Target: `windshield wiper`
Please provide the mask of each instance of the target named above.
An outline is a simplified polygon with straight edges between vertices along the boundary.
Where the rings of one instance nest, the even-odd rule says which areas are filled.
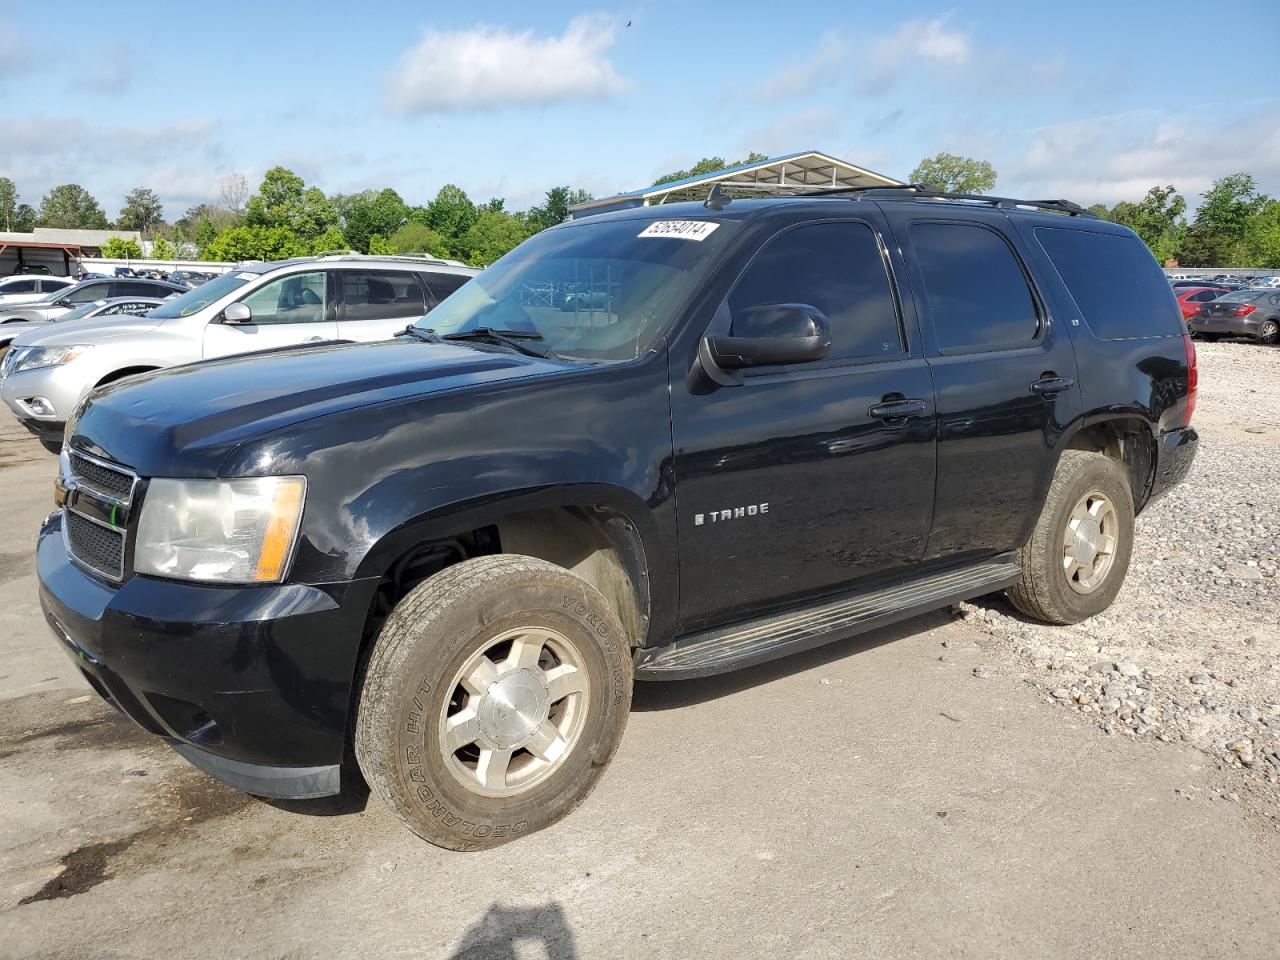
[[[541,341],[545,339],[541,334],[521,331],[495,329],[491,327],[478,327],[471,330],[445,334],[439,338],[448,341],[491,341],[508,347],[525,355],[543,358],[558,359],[552,348],[546,347],[541,349],[530,346],[527,341]]]
[[[438,343],[441,341],[432,329],[424,330],[417,328],[415,325],[411,324],[398,333],[397,336],[409,335],[424,342],[431,343]]]

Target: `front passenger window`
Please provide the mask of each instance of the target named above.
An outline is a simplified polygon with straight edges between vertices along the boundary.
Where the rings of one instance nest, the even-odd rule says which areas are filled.
[[[315,323],[325,320],[327,304],[326,275],[323,271],[309,273],[293,274],[269,283],[250,294],[241,301],[251,309],[253,324]]]
[[[874,232],[862,222],[842,221],[806,225],[789,230],[772,239],[754,258],[728,298],[730,310],[735,315],[746,309],[768,304],[801,303],[821,309],[831,325],[832,345],[828,359],[878,359],[903,354],[904,344],[886,265]]]
[[[81,304],[88,303],[108,295],[108,289],[106,284],[98,283],[77,287],[65,298],[72,304]]]

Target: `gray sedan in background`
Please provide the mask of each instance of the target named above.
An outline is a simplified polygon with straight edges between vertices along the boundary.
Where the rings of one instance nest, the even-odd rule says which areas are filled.
[[[143,316],[163,303],[164,299],[158,297],[125,296],[97,300],[79,305],[48,321],[19,321],[0,323],[0,356],[17,336],[30,331],[47,329],[47,322],[64,323],[82,319],[117,316]]]

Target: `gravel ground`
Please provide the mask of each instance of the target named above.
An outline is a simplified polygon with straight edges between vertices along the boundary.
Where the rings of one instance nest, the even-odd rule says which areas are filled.
[[[1071,628],[1047,627],[1025,619],[1000,597],[959,605],[961,616],[996,639],[990,651],[1015,658],[1014,666],[1053,703],[1091,721],[1108,734],[1161,742],[1184,741],[1211,757],[1222,773],[1220,798],[1246,801],[1258,818],[1280,829],[1280,488],[1280,349],[1242,342],[1198,343],[1201,400],[1193,421],[1202,439],[1190,478],[1139,516],[1133,559],[1124,588],[1108,613]]]

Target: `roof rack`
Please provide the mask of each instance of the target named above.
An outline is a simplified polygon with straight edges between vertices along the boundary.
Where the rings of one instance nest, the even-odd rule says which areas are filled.
[[[817,191],[816,195],[852,195],[852,199],[901,199],[905,198],[980,203],[1004,209],[1027,208],[1041,209],[1081,217],[1097,219],[1097,215],[1073,202],[1064,199],[1048,200],[1030,200],[966,193],[948,192],[920,184],[906,184],[899,186],[848,187]]]

